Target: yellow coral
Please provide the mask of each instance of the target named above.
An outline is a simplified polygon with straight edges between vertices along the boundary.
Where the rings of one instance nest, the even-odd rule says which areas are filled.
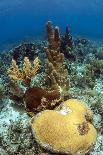
[[[75,99],[70,99],[66,101],[57,108],[57,110],[63,109],[66,108],[64,109],[69,109],[73,112],[72,113],[78,116],[79,114],[79,119],[82,118],[86,119],[87,121],[91,121],[93,116],[93,114],[89,107],[87,107],[85,103],[79,100]]]
[[[11,66],[8,70],[8,74],[11,79],[18,81],[20,80],[27,84],[30,84],[30,82],[32,78],[32,77],[36,75],[38,70],[39,70],[40,66],[40,61],[38,57],[35,59],[34,58],[33,65],[31,64],[27,56],[26,58],[25,56],[24,60],[23,69],[19,68],[21,69],[19,69],[18,65],[17,65],[15,60],[13,58],[12,61]]]
[[[92,124],[86,120],[84,116],[87,108],[83,103],[80,103],[80,105],[79,105],[79,101],[75,100],[69,100],[65,102],[61,108],[60,107],[56,110],[46,110],[40,113],[35,117],[37,118],[32,118],[31,124],[34,135],[39,144],[44,148],[51,151],[66,154],[64,153],[75,155],[79,154],[83,155],[89,151],[94,144],[96,140],[97,133],[96,130]],[[78,107],[75,107],[77,103]],[[70,103],[70,107],[69,105],[68,102]],[[72,101],[72,105],[71,103]],[[83,113],[82,111],[83,109]]]

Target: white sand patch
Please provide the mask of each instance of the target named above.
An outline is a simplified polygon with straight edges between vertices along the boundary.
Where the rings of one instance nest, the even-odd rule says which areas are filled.
[[[13,122],[17,121],[22,118],[23,124],[25,124],[25,120],[26,122],[29,118],[27,114],[26,113],[22,114],[19,112],[14,110],[14,109],[11,105],[11,100],[9,100],[5,101],[9,103],[5,106],[5,109],[4,107],[0,114],[0,133],[4,133],[7,129],[9,125]]]

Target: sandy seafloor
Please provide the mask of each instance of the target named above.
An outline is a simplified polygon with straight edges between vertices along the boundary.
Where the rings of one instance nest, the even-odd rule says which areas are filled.
[[[84,53],[82,56],[83,60],[79,61],[80,58],[81,60],[81,55],[77,53],[78,55],[78,61],[74,61],[70,59],[66,58],[65,57],[65,62],[67,66],[69,74],[68,75],[71,84],[70,88],[68,92],[68,96],[70,96],[70,98],[75,98],[79,99],[83,101],[92,109],[94,114],[93,121],[94,125],[97,129],[98,133],[96,144],[93,150],[90,154],[91,155],[103,155],[103,67],[99,73],[99,76],[95,75],[93,76],[96,76],[94,81],[93,86],[88,85],[88,82],[86,83],[83,77],[84,77],[84,73],[86,69],[86,65],[90,63],[93,59],[97,60],[97,58],[103,60],[103,48],[101,53],[102,57],[97,56],[98,48],[100,48],[91,41],[86,45],[76,45],[75,50],[82,49]],[[42,155],[43,153],[38,145],[35,141],[32,134],[30,126],[30,120],[31,118],[27,113],[23,106],[20,106],[9,98],[9,95],[5,96],[0,100],[0,155]],[[44,51],[41,51],[41,43],[43,47],[43,43],[39,40],[39,50],[37,47],[36,52],[39,54]],[[1,82],[2,80],[4,84],[5,82],[5,74],[1,76]],[[38,75],[34,80],[38,82]],[[97,51],[95,53],[94,50],[93,52],[94,46]],[[42,74],[38,73],[42,76],[43,72],[41,70]],[[92,80],[91,76],[89,80]]]

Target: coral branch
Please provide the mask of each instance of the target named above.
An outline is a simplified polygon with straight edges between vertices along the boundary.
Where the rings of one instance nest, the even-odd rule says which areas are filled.
[[[31,81],[32,78],[34,78],[32,77],[36,75],[40,67],[40,61],[38,57],[33,61],[33,65],[31,64],[27,56],[26,58],[25,56],[23,66],[22,70],[21,68],[19,69],[18,65],[17,65],[15,60],[13,59],[12,58],[12,63],[10,68],[8,70],[8,74],[11,79],[18,81],[22,81],[26,84],[29,85]]]

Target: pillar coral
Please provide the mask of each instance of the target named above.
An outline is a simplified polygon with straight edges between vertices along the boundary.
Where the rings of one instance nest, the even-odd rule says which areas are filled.
[[[66,68],[65,69],[64,60],[64,54],[60,52],[60,48],[61,40],[60,36],[59,29],[58,27],[55,27],[55,29],[53,29],[52,22],[49,21],[47,24],[48,43],[48,47],[46,49],[45,47],[46,56],[47,54],[46,69],[45,69],[47,76],[47,81],[49,85],[52,90],[55,89],[60,89],[63,95],[63,96],[67,95],[67,94],[69,87],[69,83],[68,72]]]

